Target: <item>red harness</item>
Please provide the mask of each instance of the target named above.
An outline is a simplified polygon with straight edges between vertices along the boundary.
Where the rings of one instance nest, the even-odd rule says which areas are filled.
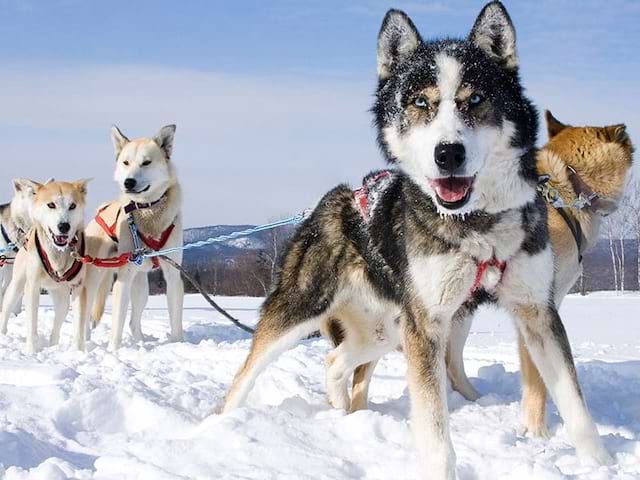
[[[138,235],[140,239],[146,246],[155,251],[161,250],[166,244],[176,225],[172,223],[161,234],[159,240],[149,236],[145,235],[138,230]],[[95,220],[114,242],[118,244],[118,238],[116,234],[116,230],[121,209],[119,209],[113,224],[109,225],[100,214],[112,204],[108,204],[101,209],[96,213]],[[147,208],[154,205],[156,202],[145,204],[137,204],[132,202],[124,207],[125,213],[130,213],[134,210],[142,208]],[[158,257],[151,257],[152,265],[152,269],[156,269],[160,266]]]
[[[82,262],[75,260],[70,268],[61,275],[56,272],[53,268],[46,252],[41,245],[37,232],[34,232],[34,238],[37,252],[39,256],[44,269],[52,280],[58,283],[72,281],[80,272],[83,266]],[[71,242],[70,246],[72,246],[76,243],[80,242],[80,248],[79,252],[80,256],[84,256],[84,237],[82,234],[79,241],[77,237]]]
[[[365,221],[369,221],[369,198],[371,191],[375,188],[379,181],[390,176],[391,172],[387,170],[383,170],[364,180],[362,187],[353,191],[354,200],[359,211],[362,217]],[[505,261],[499,261],[495,256],[487,261],[479,261],[474,259],[476,264],[476,272],[473,284],[470,290],[469,297],[473,296],[481,287],[483,276],[489,267],[496,267],[500,273],[500,277],[496,284],[500,283],[507,265]]]
[[[377,185],[379,181],[390,176],[391,172],[387,170],[383,170],[364,180],[362,187],[353,192],[354,199],[362,217],[367,221],[369,220],[369,213],[368,209],[369,203],[369,195],[372,189]]]

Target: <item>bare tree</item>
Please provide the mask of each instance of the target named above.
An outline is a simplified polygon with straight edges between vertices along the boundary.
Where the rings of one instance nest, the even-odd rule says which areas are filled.
[[[608,217],[605,223],[610,252],[612,264],[613,272],[614,284],[614,288],[617,293],[618,290],[618,258],[616,245],[614,240],[614,236],[615,226],[614,228],[615,219],[611,217]]]
[[[631,236],[635,243],[636,263],[637,273],[636,275],[637,289],[640,290],[640,183],[636,180],[629,183],[627,190],[629,224]]]

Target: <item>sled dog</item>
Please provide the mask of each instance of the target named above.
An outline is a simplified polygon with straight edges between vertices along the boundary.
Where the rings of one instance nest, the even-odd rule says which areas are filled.
[[[0,206],[0,248],[7,249],[10,244],[14,247],[4,251],[0,256],[0,309],[7,288],[11,280],[13,272],[13,265],[17,251],[24,242],[25,236],[32,224],[30,210],[35,190],[40,187],[40,183],[25,179],[15,179],[13,182],[14,194],[10,202]],[[13,313],[18,314],[21,308],[21,301],[17,301]]]
[[[347,382],[356,367],[372,362],[401,343],[407,359],[412,425],[424,465],[425,479],[454,479],[455,455],[449,432],[445,356],[448,339],[459,318],[470,314],[480,303],[490,301],[512,313],[533,360],[558,407],[579,454],[603,462],[610,461],[582,397],[567,336],[553,300],[553,258],[546,221],[546,205],[536,192],[535,143],[537,128],[537,112],[524,94],[519,79],[514,26],[500,1],[485,5],[466,40],[423,40],[412,21],[402,11],[390,10],[379,32],[377,53],[379,81],[373,111],[381,150],[397,170],[371,174],[356,195],[344,184],[328,192],[290,240],[274,290],[265,300],[249,354],[228,391],[223,409],[224,413],[243,404],[259,373],[278,355],[334,317],[340,320],[345,339],[327,359],[327,390],[333,406],[349,409]],[[385,184],[369,192],[367,186]]]
[[[74,343],[77,348],[83,350],[85,346],[84,329],[82,323],[82,314],[86,306],[83,285],[83,279],[87,269],[75,258],[74,253],[82,255],[85,247],[84,236],[84,213],[87,179],[74,182],[50,182],[43,185],[35,182],[21,180],[15,182],[21,189],[32,190],[33,200],[30,209],[32,224],[25,236],[24,244],[16,254],[12,279],[5,294],[0,315],[0,331],[6,332],[8,318],[24,292],[27,323],[26,343],[28,352],[38,351],[37,333],[39,300],[41,288],[46,289],[53,301],[55,313],[54,323],[50,338],[50,345],[56,345],[59,340],[60,328],[69,310],[70,294],[74,294],[76,315],[74,333]]]
[[[115,151],[116,161],[114,178],[122,192],[119,199],[101,206],[93,219],[86,227],[87,250],[92,258],[110,258],[135,250],[134,237],[128,223],[133,223],[137,232],[136,242],[146,249],[157,251],[166,248],[182,246],[181,192],[171,158],[176,125],[163,126],[154,138],[129,139],[116,127],[112,127],[111,136]],[[148,299],[148,272],[155,268],[161,268],[166,282],[172,341],[179,341],[183,339],[182,318],[184,286],[179,272],[155,258],[147,258],[139,265],[130,262],[116,269],[92,267],[88,272],[86,283],[88,304],[93,306],[93,323],[97,325],[103,312],[105,299],[113,281],[113,273],[117,277],[113,286],[113,316],[109,346],[110,350],[118,349],[121,342],[125,317],[130,300],[131,304],[130,328],[134,339],[142,341],[141,318]],[[169,255],[175,262],[182,263],[182,252]]]

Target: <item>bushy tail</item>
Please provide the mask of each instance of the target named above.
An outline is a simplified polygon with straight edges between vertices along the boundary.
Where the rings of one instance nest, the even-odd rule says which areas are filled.
[[[105,309],[106,299],[111,289],[114,277],[114,274],[108,274],[104,276],[97,291],[92,308],[91,321],[92,319],[92,328],[96,328],[100,322]]]

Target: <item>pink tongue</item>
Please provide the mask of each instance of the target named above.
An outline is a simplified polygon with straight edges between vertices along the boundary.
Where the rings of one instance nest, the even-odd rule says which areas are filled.
[[[432,186],[436,191],[437,195],[443,200],[449,202],[456,202],[464,198],[470,186],[470,182],[458,179],[443,179],[432,182]]]

